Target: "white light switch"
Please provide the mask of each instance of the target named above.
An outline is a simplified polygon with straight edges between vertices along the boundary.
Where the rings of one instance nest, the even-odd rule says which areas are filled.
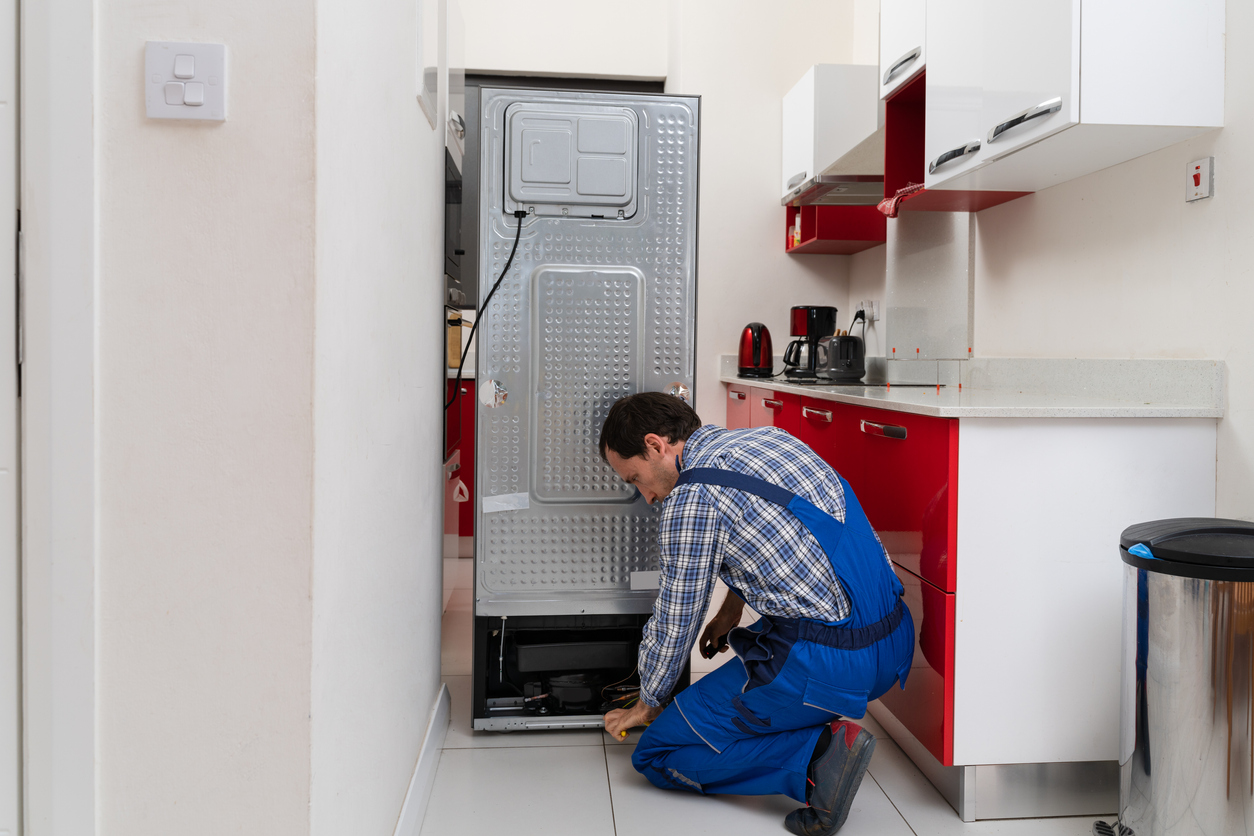
[[[1186,202],[1190,202],[1211,197],[1213,193],[1213,170],[1214,156],[1194,161],[1188,165],[1186,172]]]
[[[146,113],[149,118],[223,121],[226,117],[226,90],[227,76],[226,47],[221,44],[170,42],[147,42],[145,49],[145,93]]]

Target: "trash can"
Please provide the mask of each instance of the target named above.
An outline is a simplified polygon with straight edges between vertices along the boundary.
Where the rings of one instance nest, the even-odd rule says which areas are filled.
[[[1254,663],[1254,523],[1208,518],[1162,520],[1135,525],[1123,531],[1120,553],[1124,563],[1123,652],[1120,751],[1121,778],[1119,832],[1145,836],[1225,836],[1254,833],[1254,726],[1251,713]]]

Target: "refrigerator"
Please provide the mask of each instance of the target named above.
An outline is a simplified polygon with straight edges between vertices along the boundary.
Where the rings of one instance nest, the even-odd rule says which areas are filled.
[[[463,270],[474,270],[480,303],[490,298],[480,316],[475,397],[474,728],[503,731],[600,726],[603,711],[630,701],[640,634],[658,592],[657,506],[651,507],[600,458],[598,444],[601,425],[615,400],[639,391],[660,391],[691,400],[694,378],[700,102],[689,96],[482,87],[467,89],[467,163],[463,185]]]

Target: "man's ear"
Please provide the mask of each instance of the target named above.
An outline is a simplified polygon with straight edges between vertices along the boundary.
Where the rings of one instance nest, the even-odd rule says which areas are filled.
[[[665,443],[661,436],[649,432],[643,439],[645,447],[646,458],[650,458],[652,452],[660,455],[664,455],[664,451]]]

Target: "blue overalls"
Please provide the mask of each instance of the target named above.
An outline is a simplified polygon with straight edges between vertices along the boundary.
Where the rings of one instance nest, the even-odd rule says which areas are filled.
[[[836,623],[764,616],[748,628],[735,628],[727,638],[736,656],[680,693],[646,730],[633,753],[633,765],[657,787],[709,794],[783,794],[805,804],[808,764],[823,727],[840,716],[863,717],[869,700],[877,699],[899,680],[903,688],[912,662],[915,643],[913,619],[901,599],[904,589],[887,563],[884,552],[849,485],[842,477],[847,517],[843,524],[799,495],[755,477],[721,468],[695,468],[681,472],[677,484],[710,484],[740,490],[789,509],[821,545],[850,601],[851,615]]]

